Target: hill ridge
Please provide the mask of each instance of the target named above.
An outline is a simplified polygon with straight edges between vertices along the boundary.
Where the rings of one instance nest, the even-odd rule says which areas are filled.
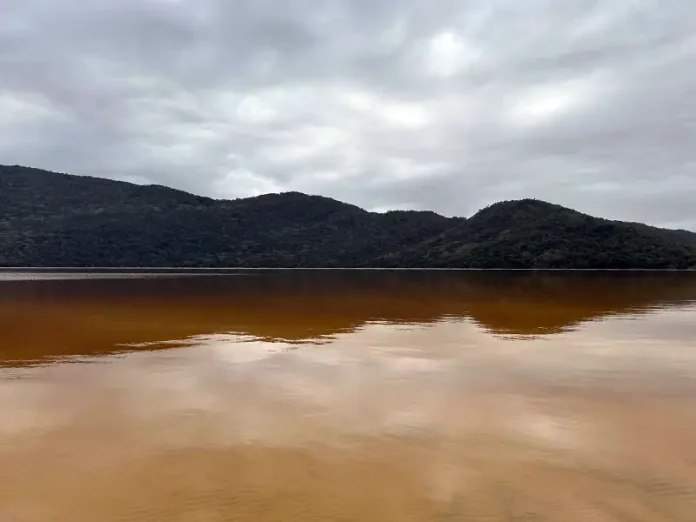
[[[405,210],[374,212],[324,196],[289,191],[235,199],[213,199],[159,185],[139,185],[124,181],[57,173],[29,167],[0,165],[0,266],[126,266],[245,267],[564,268],[696,268],[696,233],[597,218],[556,204],[533,198],[503,201],[489,205],[468,218],[446,217],[431,211]]]

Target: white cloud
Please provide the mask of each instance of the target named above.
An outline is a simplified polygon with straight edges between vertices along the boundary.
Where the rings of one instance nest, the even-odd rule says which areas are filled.
[[[429,43],[429,51],[426,56],[426,66],[431,74],[443,77],[451,77],[463,71],[466,67],[474,62],[480,54],[464,41],[456,32],[450,31],[444,31],[432,38]]]
[[[569,115],[572,111],[587,110],[592,101],[592,97],[597,95],[597,88],[596,81],[591,81],[587,78],[559,83],[535,86],[513,94],[511,102],[507,110],[507,117],[513,124],[527,126],[551,122],[552,120]]]
[[[220,197],[230,199],[241,197],[249,197],[261,195],[267,193],[281,192],[285,189],[279,184],[271,181],[246,169],[241,168],[231,170],[227,172],[221,177],[215,180],[212,187]]]
[[[60,119],[64,116],[51,102],[46,96],[28,93],[7,91],[2,93],[0,90],[0,124],[11,130],[18,129],[25,129],[46,120]]]
[[[254,95],[246,97],[238,104],[236,114],[243,121],[249,122],[253,124],[270,122],[274,120],[278,117],[278,113],[270,102],[264,101],[262,97]]]

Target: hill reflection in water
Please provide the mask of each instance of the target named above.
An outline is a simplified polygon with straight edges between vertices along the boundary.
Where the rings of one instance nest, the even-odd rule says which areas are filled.
[[[494,336],[519,340],[570,332],[586,322],[630,314],[644,314],[658,309],[679,307],[696,301],[696,273],[654,273],[494,272],[282,271],[264,273],[250,272],[233,275],[192,276],[188,275],[86,277],[74,274],[65,279],[24,276],[22,280],[0,281],[0,361],[12,364],[40,361],[48,357],[109,353],[130,347],[220,333],[238,334],[265,341],[294,343],[322,342],[372,323],[419,325],[444,321],[465,322]]]

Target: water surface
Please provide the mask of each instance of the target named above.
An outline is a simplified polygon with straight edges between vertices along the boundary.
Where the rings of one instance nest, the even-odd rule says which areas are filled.
[[[696,274],[654,273],[354,272],[301,271],[194,275],[188,274],[0,273],[0,521],[6,521],[346,521],[696,521]]]

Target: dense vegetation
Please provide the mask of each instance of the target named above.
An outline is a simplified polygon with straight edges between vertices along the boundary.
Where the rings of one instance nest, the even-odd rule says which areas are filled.
[[[537,200],[510,201],[494,204],[468,219],[443,217],[431,212],[399,211],[378,214],[327,198],[296,193],[274,194],[222,202],[159,186],[141,186],[110,180],[61,174],[17,166],[0,166],[0,266],[170,266],[193,267],[475,267],[487,268],[696,268],[696,234],[686,231],[670,231],[639,224],[607,221]]]

